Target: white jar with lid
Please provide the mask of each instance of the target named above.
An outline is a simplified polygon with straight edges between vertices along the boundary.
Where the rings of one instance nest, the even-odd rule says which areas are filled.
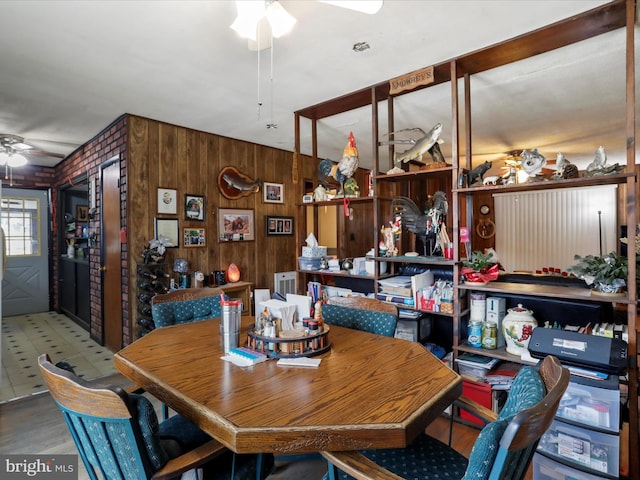
[[[502,329],[506,344],[506,351],[511,354],[521,356],[527,352],[531,334],[533,329],[537,327],[537,321],[533,316],[533,312],[523,307],[522,303],[517,305],[519,306],[508,309],[507,314],[502,321]]]

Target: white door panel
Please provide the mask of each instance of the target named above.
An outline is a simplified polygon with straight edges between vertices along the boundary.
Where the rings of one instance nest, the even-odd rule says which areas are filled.
[[[2,225],[6,238],[7,248],[6,267],[2,281],[2,313],[4,317],[23,314],[49,311],[49,231],[47,227],[48,217],[48,195],[46,191],[3,188],[2,193]]]

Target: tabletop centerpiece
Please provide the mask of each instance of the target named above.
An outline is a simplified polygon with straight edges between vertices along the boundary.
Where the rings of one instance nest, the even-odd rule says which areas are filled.
[[[586,256],[575,255],[574,258],[578,263],[568,268],[567,271],[584,280],[586,284],[592,286],[592,293],[598,295],[624,295],[623,289],[626,284],[626,280],[628,276],[628,261],[626,256],[619,255],[615,252],[611,252],[603,256],[595,255],[584,255]]]

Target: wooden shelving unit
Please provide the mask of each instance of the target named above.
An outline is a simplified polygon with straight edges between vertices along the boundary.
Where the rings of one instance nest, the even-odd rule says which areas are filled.
[[[374,159],[371,175],[373,188],[373,243],[376,249],[376,261],[392,263],[422,263],[452,270],[455,298],[469,289],[497,294],[515,292],[540,298],[578,300],[619,304],[626,309],[629,332],[628,400],[629,416],[629,452],[639,452],[638,423],[638,359],[636,309],[636,252],[629,248],[628,296],[612,299],[594,296],[586,289],[517,284],[493,283],[479,287],[459,284],[460,226],[470,226],[473,196],[563,188],[585,188],[616,183],[625,189],[624,202],[625,222],[629,232],[634,232],[637,224],[635,158],[635,62],[634,41],[635,2],[631,0],[617,0],[509,40],[428,67],[433,73],[433,82],[396,94],[390,94],[390,80],[295,112],[295,150],[300,153],[301,119],[310,119],[312,134],[312,158],[317,161],[317,122],[321,119],[363,107],[370,108]],[[462,187],[458,185],[458,177],[471,169],[472,153],[471,77],[476,74],[547,52],[622,28],[626,29],[626,116],[627,159],[625,172],[614,175],[512,185]],[[451,132],[452,151],[448,166],[440,169],[408,171],[386,176],[381,162],[391,162],[393,147],[389,147],[389,158],[381,158],[381,132],[379,126],[379,104],[385,101],[388,116],[386,126],[390,132],[394,130],[393,108],[396,97],[449,82],[451,90],[451,124],[444,128]],[[400,195],[416,198],[437,189],[445,191],[449,202],[447,225],[454,247],[454,261],[432,258],[380,257],[377,250],[380,228],[388,218],[391,198]],[[457,305],[450,319],[451,349],[455,351],[470,351],[461,337],[462,327],[468,312]],[[640,478],[640,465],[637,455],[631,454],[629,478]],[[499,350],[489,355],[512,361],[515,357]],[[460,141],[465,141],[466,158],[460,158]],[[298,223],[304,218],[301,204],[298,209]],[[305,244],[303,236],[298,235],[298,248]],[[372,282],[382,277],[377,267]],[[463,139],[460,125],[463,121],[465,127]],[[304,194],[299,186],[298,198]]]

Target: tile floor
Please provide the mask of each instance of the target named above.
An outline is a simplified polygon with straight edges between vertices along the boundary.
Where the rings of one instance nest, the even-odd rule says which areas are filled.
[[[86,379],[92,379],[115,373],[113,365],[113,353],[106,348],[91,340],[88,332],[64,315],[53,312],[45,312],[36,314],[32,314],[1,318],[1,337],[2,371],[0,382],[0,402],[3,402],[41,392],[46,389],[39,372],[36,360],[41,353],[48,353],[54,362],[64,360],[71,364],[78,375]]]

